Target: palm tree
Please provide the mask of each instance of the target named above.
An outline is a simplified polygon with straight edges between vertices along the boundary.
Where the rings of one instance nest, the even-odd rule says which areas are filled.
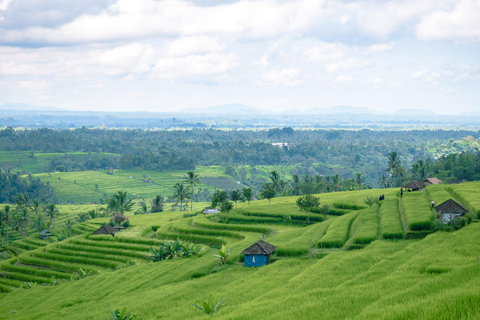
[[[35,213],[36,216],[38,216],[39,211],[42,205],[42,202],[41,201],[37,199],[33,199],[32,201],[32,205],[31,207]]]
[[[164,200],[161,196],[162,195],[158,195],[150,201],[151,203],[151,212],[153,213],[158,212],[162,212],[163,210],[164,203],[163,199]],[[145,208],[146,210],[146,205]]]
[[[194,192],[194,186],[201,181],[199,181],[199,176],[196,174],[195,174],[193,170],[190,171],[188,171],[187,174],[186,181],[190,184],[190,188],[192,196],[193,196]],[[191,206],[190,204],[191,212],[193,209],[193,197],[190,197],[190,198]]]
[[[5,227],[6,230],[7,246],[9,242],[8,231],[9,226],[11,226],[11,220],[12,214],[11,207],[8,205],[7,205],[1,210],[0,214],[0,218],[2,222],[0,224],[4,225],[2,227]],[[3,228],[2,229],[2,245],[3,243]]]
[[[122,191],[118,191],[116,195],[112,195],[115,200],[116,204],[116,209],[119,211],[117,212],[122,214],[122,215],[127,211],[131,211],[131,210],[134,204],[132,200],[133,199],[127,199],[127,191],[123,192]]]
[[[394,174],[398,171],[401,166],[401,161],[397,153],[397,151],[391,151],[388,155],[388,165],[386,170],[384,171],[386,172]]]
[[[46,229],[45,216],[41,215],[38,215],[34,217],[32,221],[32,227],[39,232]]]
[[[185,187],[183,182],[179,182],[175,184],[174,189],[174,194],[171,196],[175,199],[177,199],[177,205],[179,201],[180,203],[180,207],[183,208],[183,202],[188,199],[190,198],[190,192],[189,187]]]
[[[17,216],[18,229],[21,230],[22,236],[24,239],[26,236],[26,230],[30,220],[28,209],[24,207],[24,208],[21,209]]]
[[[281,193],[285,183],[284,182],[281,178],[280,174],[278,171],[274,170],[269,173],[269,177],[271,181],[271,183],[269,184],[277,193]]]
[[[301,184],[299,176],[296,174],[295,173],[292,177],[291,187],[292,189],[292,195],[300,195],[300,184]]]
[[[378,183],[381,187],[386,188],[388,188],[389,184],[389,182],[388,178],[385,174],[381,174],[383,175],[378,179]]]
[[[355,182],[357,185],[359,189],[363,189],[364,183],[365,183],[365,179],[362,175],[361,173],[356,173],[355,176]]]
[[[88,213],[83,212],[76,215],[78,216],[75,218],[76,222],[81,223],[86,221],[89,220],[90,217]]]
[[[47,204],[45,207],[45,212],[47,216],[48,217],[49,217],[51,225],[52,225],[52,231],[55,227],[55,221],[56,217],[59,213],[58,209],[57,209],[55,204],[51,203],[52,204]]]

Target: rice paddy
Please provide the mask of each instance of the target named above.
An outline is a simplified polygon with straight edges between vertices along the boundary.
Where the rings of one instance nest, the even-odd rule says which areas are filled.
[[[106,218],[98,218],[78,225],[79,235],[60,242],[50,242],[29,237],[21,241],[25,248],[18,258],[0,261],[0,319],[106,319],[111,310],[125,307],[141,319],[198,319],[206,317],[192,306],[211,294],[216,301],[224,298],[227,305],[214,316],[223,319],[313,319],[475,319],[480,317],[480,264],[479,223],[474,223],[452,233],[437,232],[422,239],[405,240],[404,235],[409,232],[423,232],[426,224],[431,223],[434,215],[430,205],[430,199],[440,202],[451,193],[450,186],[434,186],[420,192],[405,193],[401,201],[395,189],[343,192],[319,195],[322,204],[345,211],[342,215],[329,214],[324,222],[323,215],[311,213],[322,218],[307,224],[303,213],[295,205],[296,197],[274,198],[269,205],[267,200],[241,203],[229,215],[227,224],[224,214],[206,215],[186,215],[182,212],[167,212],[130,216],[131,226],[114,236],[91,234]],[[158,245],[162,240],[179,238],[197,243],[202,247],[201,255],[152,263],[149,258],[150,247]],[[245,268],[242,263],[241,251],[259,239],[264,239],[277,247],[269,265],[258,268]],[[222,244],[231,249],[231,262],[224,266],[217,265],[214,255]],[[383,193],[387,196],[381,205],[365,206],[364,199],[368,196],[376,196]],[[472,190],[479,187],[478,182],[455,186],[454,191],[461,195],[461,189]],[[468,206],[475,207],[475,199],[467,192],[464,197],[454,196]],[[79,211],[82,206],[71,208]]]

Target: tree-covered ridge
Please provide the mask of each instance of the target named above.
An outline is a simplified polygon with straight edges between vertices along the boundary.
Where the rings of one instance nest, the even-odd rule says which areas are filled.
[[[30,175],[25,178],[21,177],[20,174],[7,171],[0,171],[0,203],[13,203],[19,194],[28,194],[29,197],[37,199],[42,202],[56,202],[56,194],[52,187],[48,184],[43,183],[39,178],[35,178]]]
[[[100,155],[96,159],[76,158],[68,155],[50,160],[46,165],[46,171],[72,171],[105,169],[192,170],[197,165],[219,165],[232,166],[255,165],[302,165],[296,175],[338,175],[352,180],[358,172],[362,173],[368,184],[375,185],[388,163],[387,157],[390,151],[395,150],[404,166],[408,167],[419,160],[433,159],[455,153],[474,150],[480,146],[478,142],[480,132],[464,131],[430,130],[418,131],[328,130],[296,130],[289,128],[254,131],[240,130],[229,131],[209,129],[179,130],[165,131],[84,129],[66,130],[38,129],[22,131],[8,128],[0,130],[0,151],[29,151],[34,158],[34,152],[51,152],[60,153],[83,152]],[[287,143],[288,146],[271,145],[273,143]]]

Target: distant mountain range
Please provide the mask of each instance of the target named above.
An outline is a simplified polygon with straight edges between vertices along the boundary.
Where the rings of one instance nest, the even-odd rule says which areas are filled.
[[[27,111],[65,111],[65,109],[57,108],[58,107],[42,106],[33,106],[28,104],[22,103],[6,103],[2,105],[0,105],[0,110]]]
[[[381,112],[365,107],[343,106],[337,106],[325,108],[316,107],[302,111],[295,109],[281,110],[277,111],[262,109],[239,103],[235,103],[204,108],[189,108],[176,111],[164,112],[162,113],[193,115],[209,115],[213,116],[230,115],[319,115],[350,114],[364,114],[392,116],[442,116],[433,111],[426,109],[402,109],[391,112]],[[0,106],[0,111],[4,110],[15,111],[32,111],[69,112],[70,110],[62,108],[47,106],[36,106],[23,103],[6,103]],[[472,116],[476,117],[480,116],[480,112],[465,112],[455,115],[467,117]],[[131,110],[136,114],[145,113],[153,114],[163,112],[148,112]],[[114,112],[103,112],[106,113],[116,113]],[[70,111],[73,113],[79,111]]]

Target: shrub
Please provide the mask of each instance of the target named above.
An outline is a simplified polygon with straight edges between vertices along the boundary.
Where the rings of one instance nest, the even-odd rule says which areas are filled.
[[[131,225],[130,224],[128,217],[127,220],[125,220],[122,224],[123,227],[127,228]]]
[[[222,245],[222,249],[217,252],[218,253],[212,256],[219,258],[218,259],[219,264],[223,265],[227,264],[228,259],[230,255],[230,248],[227,249],[225,245]]]
[[[131,320],[135,319],[137,315],[130,315],[130,314],[129,310],[128,313],[126,307],[124,307],[120,312],[119,308],[114,311],[110,310],[111,316],[110,320]]]
[[[223,299],[221,299],[216,305],[213,301],[213,299],[211,295],[210,295],[207,300],[202,300],[201,306],[195,304],[193,305],[201,310],[205,313],[208,314],[212,314],[216,312],[226,304],[222,302],[225,300]]]
[[[201,251],[200,247],[189,242],[178,239],[175,241],[168,242],[166,241],[159,245],[158,249],[153,248],[155,247],[150,247],[151,253],[150,259],[154,262],[165,260],[173,259],[179,257],[187,257],[193,255],[197,255]]]

